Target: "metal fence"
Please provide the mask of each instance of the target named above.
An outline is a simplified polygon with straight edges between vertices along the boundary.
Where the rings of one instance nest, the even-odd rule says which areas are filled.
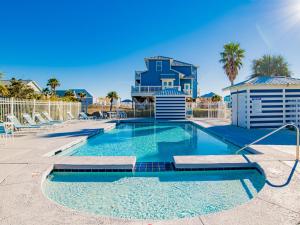
[[[187,103],[187,109],[192,110],[192,114],[194,118],[210,118],[223,119],[227,120],[231,119],[231,109],[229,104],[224,102],[201,102],[199,103]]]
[[[58,120],[67,120],[67,112],[71,112],[73,116],[78,116],[81,110],[81,102],[74,102],[52,101],[26,100],[23,100],[11,98],[0,98],[0,121],[6,121],[6,115],[11,114],[15,115],[23,124],[23,114],[26,113],[33,115],[37,112],[41,113],[46,111],[53,119]]]
[[[222,102],[209,102],[205,103],[188,103],[186,104],[187,110],[191,110],[192,112],[192,117],[197,118],[212,118],[228,120],[231,119],[231,109],[229,104]],[[141,104],[133,103],[133,105],[129,106],[127,104],[127,107],[121,105],[119,108],[120,108],[127,113],[128,117],[154,117],[155,115],[155,104],[153,103],[149,103]]]

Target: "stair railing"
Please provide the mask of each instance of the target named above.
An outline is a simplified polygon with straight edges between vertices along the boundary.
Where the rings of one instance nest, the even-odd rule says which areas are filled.
[[[262,137],[254,141],[249,144],[248,144],[236,151],[236,155],[237,154],[250,146],[270,136],[274,134],[288,126],[291,126],[295,128],[297,133],[296,138],[297,139],[296,142],[296,160],[299,160],[299,129],[295,124],[291,123],[287,124],[286,124],[276,129]]]

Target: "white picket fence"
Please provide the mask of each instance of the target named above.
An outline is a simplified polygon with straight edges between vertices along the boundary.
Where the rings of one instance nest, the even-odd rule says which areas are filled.
[[[38,112],[40,113],[44,112],[48,112],[51,117],[56,120],[67,120],[67,112],[71,112],[74,116],[78,116],[81,110],[81,102],[74,102],[52,101],[28,100],[23,100],[11,98],[0,98],[0,121],[7,121],[6,115],[11,114],[15,115],[23,124],[23,114],[26,113],[33,115]]]

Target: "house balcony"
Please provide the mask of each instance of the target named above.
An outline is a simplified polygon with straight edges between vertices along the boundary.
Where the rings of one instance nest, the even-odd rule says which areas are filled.
[[[164,87],[162,86],[132,86],[131,89],[131,96],[153,96],[154,94],[155,93],[162,90],[166,88],[176,88],[180,91],[181,91],[181,86]],[[189,95],[191,95],[191,90],[182,90],[185,93]]]

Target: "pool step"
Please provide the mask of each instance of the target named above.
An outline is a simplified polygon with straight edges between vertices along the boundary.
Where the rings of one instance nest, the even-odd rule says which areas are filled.
[[[258,164],[250,162],[245,156],[241,155],[209,155],[205,156],[174,156],[174,165],[176,169],[176,170],[195,169],[216,169],[220,168],[221,169],[232,168],[230,169],[239,168],[243,168],[254,167]]]
[[[63,157],[59,157],[59,161],[54,163],[53,169],[56,170],[128,170],[132,171],[134,168],[136,161],[136,157],[132,156],[91,156],[93,157],[87,156],[61,156]]]

